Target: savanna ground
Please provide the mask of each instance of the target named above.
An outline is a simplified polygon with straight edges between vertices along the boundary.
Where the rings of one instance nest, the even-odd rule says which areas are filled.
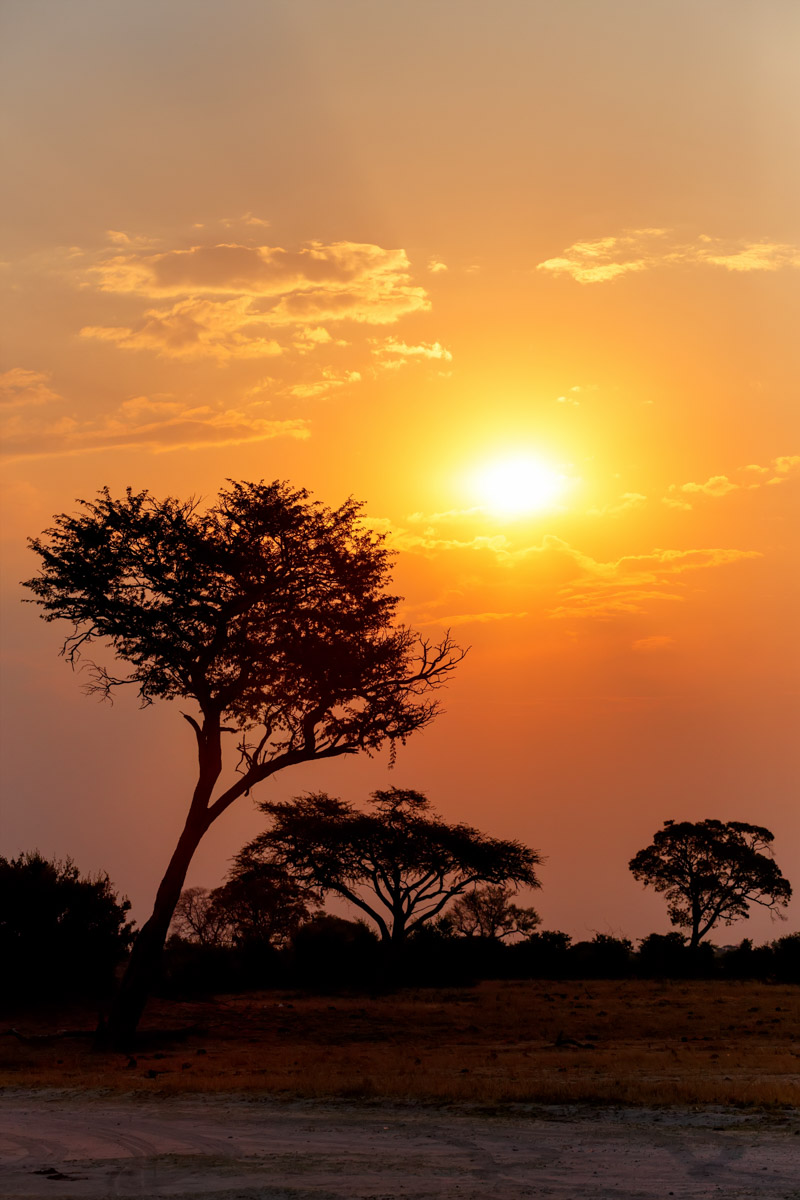
[[[161,1094],[257,1091],[280,1097],[374,1099],[480,1103],[711,1104],[775,1107],[798,1104],[800,1081],[800,988],[751,982],[663,981],[484,982],[474,988],[406,991],[374,997],[260,992],[193,1001],[153,1001],[143,1022],[141,1044],[131,1055],[93,1050],[89,1038],[38,1036],[64,1026],[91,1029],[90,1014],[75,1012],[26,1017],[18,1012],[7,1021],[25,1040],[7,1032],[0,1044],[0,1084],[7,1086],[88,1088]],[[169,1031],[190,1029],[187,1037],[170,1036]]]

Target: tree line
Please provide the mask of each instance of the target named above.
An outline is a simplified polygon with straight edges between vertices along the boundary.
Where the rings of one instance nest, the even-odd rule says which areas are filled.
[[[412,734],[427,727],[440,710],[437,693],[466,655],[448,634],[435,643],[396,622],[398,597],[390,592],[392,551],[362,520],[362,506],[352,499],[332,510],[285,482],[231,482],[210,505],[129,490],[117,499],[105,488],[29,543],[39,560],[39,572],[25,583],[45,620],[69,623],[61,653],[73,666],[92,649],[100,652],[88,665],[89,689],[107,697],[121,687],[134,687],[142,705],[176,700],[195,740],[198,767],[188,793],[185,822],[156,894],[151,915],[137,933],[110,1010],[107,1037],[121,1047],[131,1040],[161,969],[162,955],[195,851],[213,822],[266,779],[293,766],[389,748],[390,760]],[[417,793],[391,790],[373,796],[373,811],[366,813],[321,792],[286,805],[264,805],[272,824],[241,855],[227,893],[228,912],[252,902],[241,894],[244,879],[266,889],[270,873],[290,870],[293,884],[285,896],[289,914],[311,904],[311,893],[340,895],[374,923],[384,944],[399,946],[432,930],[449,905],[478,931],[486,918],[475,911],[478,888],[537,887],[538,854],[514,841],[499,841],[463,825],[446,825]],[[777,910],[787,902],[791,889],[776,868],[768,874],[770,832],[740,823],[705,822],[706,850],[689,841],[674,853],[669,849],[681,826],[669,824],[635,869],[642,881],[666,893],[673,921],[691,928],[693,947],[718,923],[744,915],[752,902]],[[705,905],[708,875],[702,863],[721,841],[738,856],[717,899]],[[410,840],[416,855],[413,873],[400,880],[390,857],[405,851]],[[531,913],[519,910],[518,933],[530,934]],[[287,915],[268,917],[276,934]],[[761,873],[752,884],[746,875],[755,865]]]

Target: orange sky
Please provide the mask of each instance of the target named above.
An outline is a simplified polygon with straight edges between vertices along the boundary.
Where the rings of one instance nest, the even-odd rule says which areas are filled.
[[[799,10],[793,0],[570,0],[411,0],[389,5],[367,0],[140,0],[10,0],[4,7],[2,76],[7,110],[2,399],[5,456],[3,506],[4,800],[0,854],[35,847],[108,872],[143,916],[184,814],[194,758],[190,732],[171,705],[139,713],[131,699],[98,706],[58,657],[59,633],[21,603],[18,582],[36,567],[23,541],[102,484],[212,497],[226,478],[287,478],[335,506],[352,493],[395,542],[404,619],[430,636],[448,624],[472,650],[446,695],[447,714],[402,752],[392,775],[385,758],[306,768],[268,785],[274,798],[321,787],[355,799],[390,783],[424,789],[446,815],[534,845],[548,858],[537,903],[548,928],[639,936],[668,927],[663,903],[632,882],[625,865],[665,819],[742,819],[769,825],[782,870],[800,888],[798,792],[798,283],[800,279]],[[214,886],[258,819],[244,801],[209,833],[189,882]],[[480,487],[481,473],[518,455],[536,460],[559,494],[518,500]],[[773,937],[798,926],[796,901],[786,926],[759,915],[717,938]]]

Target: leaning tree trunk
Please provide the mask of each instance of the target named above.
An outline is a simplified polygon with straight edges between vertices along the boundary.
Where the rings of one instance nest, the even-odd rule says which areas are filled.
[[[157,892],[152,914],[137,935],[129,961],[113,1002],[108,1023],[107,1035],[111,1045],[124,1049],[133,1039],[148,997],[157,978],[164,946],[173,914],[181,893],[192,857],[209,825],[205,809],[197,810],[193,804],[182,833]]]
[[[125,1047],[133,1039],[148,997],[157,978],[167,934],[195,851],[214,818],[208,809],[211,797],[222,768],[219,722],[212,719],[205,722],[202,728],[191,720],[198,742],[199,775],[183,830],[157,892],[153,912],[136,937],[131,956],[112,1005],[107,1030],[101,1032],[116,1047]]]

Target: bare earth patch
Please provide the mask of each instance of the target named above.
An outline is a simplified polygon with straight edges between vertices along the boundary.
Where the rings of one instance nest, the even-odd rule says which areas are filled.
[[[489,1115],[461,1106],[449,1110],[416,1105],[301,1102],[238,1096],[189,1097],[97,1096],[42,1092],[9,1092],[0,1101],[0,1193],[9,1200],[168,1196],[176,1200],[420,1200],[517,1200],[551,1196],[563,1200],[658,1200],[714,1197],[738,1200],[796,1200],[800,1195],[797,1171],[800,1152],[800,1123],[796,1118],[734,1114],[720,1110],[676,1111],[510,1107],[503,1115]]]

